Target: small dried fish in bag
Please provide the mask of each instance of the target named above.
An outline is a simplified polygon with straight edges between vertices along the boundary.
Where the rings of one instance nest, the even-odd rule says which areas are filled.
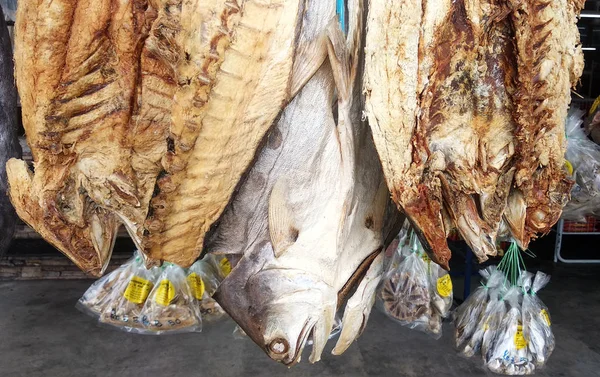
[[[123,276],[125,283],[119,286],[119,290],[115,291],[110,303],[106,305],[100,316],[100,322],[109,325],[114,326],[124,331],[131,332],[144,332],[141,313],[147,299],[155,284],[160,271],[160,267],[154,267],[148,270],[143,263],[142,258],[136,258],[133,268],[127,274]]]
[[[526,375],[531,374],[535,371],[535,366],[532,361],[532,357],[528,347],[528,342],[523,333],[522,317],[520,300],[522,297],[521,289],[516,286],[512,286],[508,291],[504,297],[510,308],[497,329],[496,334],[491,342],[488,352],[484,357],[485,364],[492,372],[509,375]]]
[[[424,259],[425,255],[414,233],[413,233],[407,246],[399,247],[399,251],[403,256],[397,267],[393,261],[388,271],[382,280],[382,285],[379,291],[379,305],[387,315],[404,326],[430,334],[437,338],[441,337],[441,316],[432,309],[427,263]]]
[[[551,325],[551,321],[548,309],[544,303],[537,297],[537,292],[549,282],[550,276],[542,272],[538,271],[529,290],[528,287],[524,287],[523,308],[523,334],[529,343],[529,349],[532,355],[536,367],[540,367],[544,365],[553,351],[555,346],[555,340]]]
[[[161,269],[162,271],[156,282],[145,303],[142,312],[142,321],[146,329],[149,333],[156,334],[188,332],[197,332],[201,331],[202,325],[202,320],[199,306],[193,296],[192,291],[188,283],[187,276],[183,268],[175,264],[169,263],[165,263]]]
[[[130,276],[132,270],[137,264],[141,263],[142,259],[140,252],[136,251],[133,257],[115,270],[99,279],[92,284],[78,301],[76,306],[79,310],[96,318],[100,317],[99,316],[115,297],[115,292],[118,296],[122,290],[124,285],[128,282],[127,277]]]
[[[478,324],[486,309],[489,298],[489,290],[498,286],[504,282],[505,278],[504,274],[494,266],[490,266],[479,272],[482,277],[482,286],[476,289],[456,310],[453,317],[455,328],[455,342],[456,346],[459,350],[463,350],[465,346],[476,330]]]
[[[489,348],[490,339],[494,338],[495,332],[506,311],[506,307],[503,296],[507,291],[502,284],[501,286],[494,287],[488,291],[488,300],[484,309],[476,324],[475,329],[472,335],[464,345],[460,352],[463,356],[470,357],[474,356],[479,351],[485,352],[483,349]],[[486,343],[483,348],[484,338]],[[491,325],[494,321],[496,326]]]

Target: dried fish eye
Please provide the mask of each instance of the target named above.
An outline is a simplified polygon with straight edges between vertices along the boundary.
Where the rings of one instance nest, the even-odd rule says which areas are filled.
[[[275,338],[269,345],[269,350],[275,354],[280,355],[287,353],[289,346],[288,341],[282,338]]]

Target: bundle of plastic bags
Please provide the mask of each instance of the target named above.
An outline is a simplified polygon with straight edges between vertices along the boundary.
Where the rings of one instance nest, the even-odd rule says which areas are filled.
[[[405,229],[401,234],[397,249],[388,264],[387,270],[378,289],[377,306],[392,319],[404,326],[424,332],[438,339],[442,334],[442,319],[448,316],[453,299],[452,288],[452,282],[448,273],[428,258],[414,232]]]
[[[202,317],[213,319],[225,314],[211,297],[224,277],[228,274],[231,268],[226,257],[218,256],[209,256],[197,262],[186,270],[174,264],[166,263],[160,267],[146,268],[141,255],[137,251],[134,257],[111,273],[96,281],[84,294],[76,304],[79,309],[97,318],[102,324],[116,327],[124,331],[145,334],[158,334],[202,331]]]
[[[566,121],[567,147],[565,156],[568,162],[567,166],[571,171],[572,178],[575,182],[571,191],[571,199],[563,209],[562,218],[569,220],[580,221],[585,221],[585,215],[591,215],[600,216],[600,146],[588,138],[582,125],[583,122],[582,117],[584,113],[581,109],[572,108],[569,112]]]
[[[494,373],[509,375],[529,375],[545,364],[554,347],[554,338],[550,325],[550,319],[547,308],[537,296],[537,292],[549,281],[549,276],[539,271],[535,277],[530,273],[522,271],[516,284],[512,284],[503,271],[492,266],[482,271],[483,283],[454,313],[455,335],[456,345],[461,355],[468,357],[481,354],[485,366]]]

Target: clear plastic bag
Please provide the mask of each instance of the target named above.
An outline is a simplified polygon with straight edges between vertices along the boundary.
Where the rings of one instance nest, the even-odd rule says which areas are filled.
[[[523,334],[523,329],[521,308],[520,301],[522,294],[521,289],[515,286],[510,288],[504,297],[510,308],[502,320],[496,331],[494,336],[489,345],[489,349],[484,356],[485,364],[487,368],[496,373],[510,375],[523,375],[532,374],[535,369],[529,349],[527,341]]]
[[[504,283],[505,277],[503,273],[494,266],[490,266],[479,272],[482,277],[482,286],[478,287],[456,310],[453,316],[453,320],[455,327],[455,343],[457,348],[462,355],[469,357],[473,355],[478,349],[473,347],[474,343],[470,341],[473,335],[477,329],[488,305],[490,291],[499,287]]]
[[[592,215],[600,216],[600,146],[589,139],[581,126],[583,122],[582,117],[584,113],[581,109],[571,108],[566,119],[567,147],[565,156],[573,171],[572,178],[575,182],[571,192],[571,199],[563,209],[562,218],[577,221],[585,221],[585,215]]]
[[[212,320],[224,317],[226,313],[212,297],[221,282],[221,275],[216,266],[221,264],[210,261],[212,257],[210,255],[196,262],[188,269],[187,281],[191,289],[192,294],[196,303],[199,307],[204,320]]]
[[[191,332],[199,332],[202,328],[202,320],[199,306],[195,300],[187,280],[187,276],[184,270],[175,264],[165,263],[161,269],[162,270],[153,288],[145,302],[141,314],[142,318],[142,322],[149,333],[156,334]]]
[[[114,326],[122,330],[130,332],[143,332],[145,326],[142,322],[141,314],[145,301],[155,285],[160,268],[156,267],[148,269],[144,266],[142,258],[136,258],[132,267],[124,277],[123,282],[110,298],[110,304],[106,305],[99,318],[100,322],[107,325]]]
[[[429,285],[430,287],[431,303],[433,308],[437,313],[437,314],[443,318],[448,317],[453,301],[453,290],[452,281],[448,272],[435,263],[427,261]]]
[[[441,337],[441,326],[442,318],[432,306],[427,261],[423,259],[425,255],[420,248],[414,232],[410,237],[409,246],[400,241],[398,255],[394,256],[387,272],[382,280],[381,287],[378,291],[378,306],[392,319],[404,326],[430,334],[436,339]]]
[[[123,285],[127,284],[127,279],[135,265],[141,260],[139,252],[137,250],[133,257],[115,270],[94,282],[77,302],[76,307],[81,311],[97,319],[114,298],[115,292],[119,292],[123,290]]]
[[[555,340],[551,325],[551,321],[548,309],[542,301],[537,297],[537,292],[545,286],[550,281],[550,276],[538,271],[530,288],[525,286],[525,293],[523,299],[523,330],[524,336],[528,341],[529,348],[536,367],[543,367],[555,348]]]
[[[500,321],[506,312],[506,306],[502,296],[506,291],[502,285],[489,289],[487,297],[487,302],[483,311],[475,324],[473,333],[464,345],[461,352],[463,356],[470,357],[474,356],[478,351],[484,352],[489,348],[490,342],[494,336],[498,323],[495,326],[491,326],[493,322]]]

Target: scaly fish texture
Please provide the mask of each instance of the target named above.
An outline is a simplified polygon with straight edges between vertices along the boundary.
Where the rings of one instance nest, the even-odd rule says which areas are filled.
[[[185,59],[181,58],[176,68],[178,85],[175,91],[166,156],[163,160],[164,172],[157,181],[150,211],[145,223],[144,248],[151,258],[173,262],[183,266],[190,266],[201,253],[206,232],[222,213],[242,175],[253,160],[259,143],[290,96],[292,65],[304,1],[298,0],[245,0],[238,3],[229,1],[223,3],[220,18],[215,18],[213,13],[206,14],[213,21],[198,25],[194,17],[182,16],[181,23],[194,26],[180,35]],[[206,33],[212,36],[207,44],[199,43]],[[201,11],[205,3],[196,2]]]
[[[6,173],[6,163],[9,158],[21,158],[21,148],[18,141],[17,100],[17,92],[14,83],[13,70],[14,72],[11,42],[2,7],[0,7],[0,257],[5,253],[12,239],[14,233],[17,220],[17,216],[8,196],[8,189]]]
[[[135,178],[129,162],[130,149],[129,125],[138,74],[137,56],[142,42],[144,4],[137,0],[118,1],[60,0],[39,2],[25,1],[18,8],[15,29],[15,68],[17,85],[21,98],[24,128],[35,163],[35,173],[31,172],[23,160],[11,159],[7,164],[11,199],[20,217],[83,270],[95,275],[101,274],[110,256],[119,222],[115,213],[124,207],[139,205],[135,188]]]
[[[216,235],[208,249],[214,252],[244,254],[239,262],[218,289],[215,298],[249,336],[273,359],[288,365],[298,362],[308,337],[312,337],[313,347],[309,360],[315,362],[319,360],[333,326],[335,314],[353,290],[353,296],[349,300],[343,326],[348,328],[336,346],[336,353],[341,353],[359,334],[371,309],[374,290],[381,272],[379,255],[383,244],[383,225],[388,193],[368,127],[360,119],[358,59],[362,16],[360,2],[350,2],[349,37],[345,40],[334,17],[334,3],[310,0],[307,6],[299,43],[316,46],[305,50],[319,51],[319,43],[325,43],[328,58],[310,78],[283,112],[271,131],[259,156],[221,220]],[[315,61],[305,61],[297,72],[311,73],[307,67],[319,67]],[[338,118],[334,118],[333,110],[337,93]],[[306,55],[318,60],[323,54]]]
[[[447,268],[450,254],[446,241],[447,228],[456,227],[481,262],[496,253],[495,243],[499,230],[509,228],[523,248],[537,232],[546,232],[556,222],[567,197],[569,185],[562,172],[564,145],[564,120],[570,97],[569,89],[580,76],[582,64],[578,34],[574,21],[581,8],[572,2],[538,3],[531,1],[509,3],[492,0],[465,1],[433,0],[399,0],[389,2],[371,1],[367,25],[364,90],[366,97],[366,110],[392,197],[414,225],[422,241],[436,262]]]

